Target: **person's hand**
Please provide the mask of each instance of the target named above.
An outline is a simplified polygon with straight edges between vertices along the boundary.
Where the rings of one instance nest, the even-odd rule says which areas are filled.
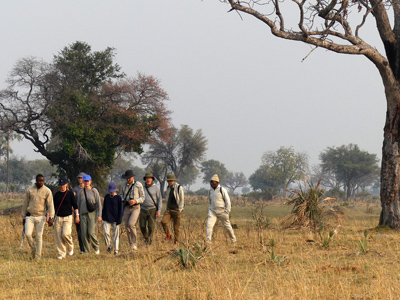
[[[159,218],[161,215],[161,213],[159,212],[156,213],[156,218]]]
[[[98,217],[97,222],[101,222],[102,220],[102,218],[100,217]]]
[[[80,222],[79,215],[76,215],[75,222],[77,224],[81,223]]]
[[[129,205],[132,206],[136,204],[137,202],[137,201],[133,199],[129,201]]]
[[[53,226],[54,223],[52,218],[49,218],[49,219],[48,223],[49,227]]]

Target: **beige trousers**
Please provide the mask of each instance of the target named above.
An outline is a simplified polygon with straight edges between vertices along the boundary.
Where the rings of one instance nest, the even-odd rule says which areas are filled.
[[[57,251],[59,256],[65,257],[66,255],[66,251],[72,251],[74,248],[73,240],[71,234],[72,230],[73,216],[71,215],[69,216],[63,217],[57,216],[55,219],[54,228],[55,234],[55,238]]]
[[[46,221],[46,216],[40,216],[36,217],[32,216],[27,216],[25,220],[25,235],[28,241],[29,246],[31,247],[32,253],[35,253],[35,258],[40,258],[42,253],[42,240],[44,225]],[[36,233],[35,231],[36,239],[36,246],[33,240],[32,235],[34,227],[36,227]]]
[[[124,208],[123,222],[124,222],[127,232],[128,240],[130,247],[137,246],[137,234],[136,225],[140,212],[140,205],[133,206],[131,207],[127,205]]]
[[[216,212],[210,209],[208,213],[207,225],[206,230],[206,241],[207,243],[211,243],[213,228],[215,224],[218,219],[221,220],[221,221],[227,232],[230,238],[232,243],[236,243],[236,238],[233,230],[229,220],[229,214],[225,212]]]

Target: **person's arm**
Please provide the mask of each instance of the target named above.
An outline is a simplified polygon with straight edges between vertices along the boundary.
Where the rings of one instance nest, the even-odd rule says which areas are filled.
[[[26,213],[27,213],[27,209],[29,202],[30,195],[29,190],[28,190],[25,195],[25,197],[21,210],[21,215],[23,220],[23,224],[25,223]]]
[[[139,198],[137,199],[135,199],[137,204],[143,203],[145,199],[145,195],[143,185],[139,182],[138,181],[137,186]]]
[[[157,218],[161,216],[162,202],[161,192],[160,189],[157,188],[156,191],[157,189],[156,197],[158,209],[157,210],[156,216]]]
[[[53,196],[50,189],[48,189],[48,192],[46,198],[46,203],[49,216],[52,220],[54,218],[55,212],[54,205]]]
[[[75,192],[71,192],[71,201],[73,210],[75,214],[75,222],[76,224],[80,223],[79,211],[78,210],[77,200],[75,196]]]
[[[231,203],[229,195],[227,191],[227,189],[222,189],[222,187],[221,187],[223,195],[223,197],[225,200],[225,209],[224,211],[229,214],[231,210]]]
[[[180,202],[179,205],[179,211],[183,211],[184,205],[184,190],[183,186],[180,186],[178,189]]]
[[[121,224],[122,222],[124,210],[122,201],[122,197],[118,195],[119,196],[118,203],[118,214],[117,225]]]
[[[100,222],[102,221],[102,206],[101,204],[99,192],[98,193],[97,189],[92,189],[94,193],[96,205],[96,209],[97,215],[98,216],[97,221]]]

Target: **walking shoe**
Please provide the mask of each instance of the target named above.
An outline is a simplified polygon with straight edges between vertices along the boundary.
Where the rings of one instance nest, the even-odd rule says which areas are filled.
[[[80,254],[84,254],[86,252],[84,251],[80,251]]]
[[[114,256],[117,256],[118,255],[118,251],[114,251]]]
[[[164,242],[167,242],[171,240],[171,235],[169,234],[167,234],[166,239],[165,237]]]
[[[58,258],[57,259],[61,260],[61,259],[64,257],[60,255],[56,257]]]
[[[100,254],[100,250],[99,249],[95,251],[95,254],[98,255]]]
[[[132,250],[137,251],[137,247],[138,246],[134,245],[132,246]]]
[[[112,252],[112,248],[110,247],[107,248],[107,253],[111,253]]]
[[[68,250],[68,255],[71,256],[75,253],[74,252],[73,250],[69,251]]]

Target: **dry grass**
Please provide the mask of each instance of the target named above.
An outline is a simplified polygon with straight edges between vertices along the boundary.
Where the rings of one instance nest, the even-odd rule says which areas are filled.
[[[44,252],[41,261],[31,260],[26,240],[21,253],[19,249],[22,228],[19,217],[0,216],[0,299],[67,299],[73,298],[132,299],[398,299],[400,294],[400,236],[398,232],[385,229],[375,229],[379,216],[379,207],[374,207],[367,212],[364,203],[351,208],[344,208],[343,223],[338,232],[328,247],[322,247],[317,235],[305,229],[295,230],[284,230],[279,225],[282,217],[288,213],[288,208],[276,205],[263,208],[270,221],[270,226],[260,231],[251,219],[252,213],[256,206],[242,208],[234,205],[233,222],[239,226],[235,231],[239,243],[235,249],[230,245],[222,227],[217,226],[213,237],[214,243],[210,251],[203,253],[203,257],[194,267],[184,268],[172,254],[173,245],[161,243],[163,237],[160,225],[157,229],[155,241],[151,248],[145,248],[141,240],[137,252],[132,256],[127,250],[126,234],[121,237],[121,255],[117,257],[107,254],[100,230],[98,236],[101,243],[101,252],[100,256],[76,254],[61,261],[57,261],[53,231],[46,226],[44,237]],[[205,236],[206,204],[187,205],[182,223],[181,232],[186,245],[202,242]],[[362,254],[357,243],[368,229],[367,246],[368,252]],[[258,242],[261,233],[265,242],[262,248]],[[271,258],[271,249],[275,257]]]

